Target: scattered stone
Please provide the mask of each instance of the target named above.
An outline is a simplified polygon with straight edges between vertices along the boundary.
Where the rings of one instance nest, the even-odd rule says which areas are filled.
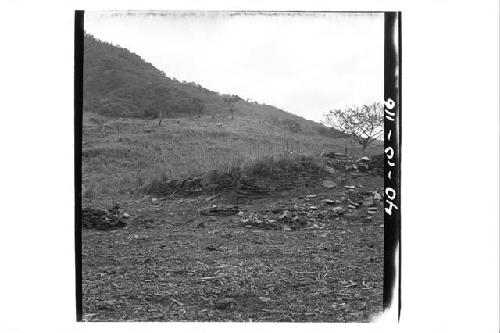
[[[154,204],[158,203],[158,198],[153,198],[152,197],[151,202]]]
[[[329,158],[334,158],[342,154],[335,152],[322,152],[320,155],[320,157]]]
[[[377,192],[374,192],[373,198],[374,200],[378,200],[378,201],[382,200],[382,199],[381,195]]]
[[[363,206],[372,206],[376,203],[375,202],[374,200],[370,198],[371,199],[368,199],[363,202]]]
[[[315,198],[318,196],[316,195],[306,195],[307,200],[308,199]]]
[[[347,206],[348,208],[352,209],[356,209],[356,206],[355,205],[351,205],[351,204]]]
[[[369,166],[365,164],[359,164],[357,169],[361,172],[367,172],[369,170]]]
[[[123,218],[127,218],[126,219],[130,218],[130,214],[126,213],[124,213],[123,216]]]
[[[344,208],[340,206],[339,206],[332,208],[332,211],[336,213],[339,213],[344,211]]]
[[[283,213],[283,214],[280,215],[278,219],[281,220],[290,220],[293,216],[291,212],[287,210],[286,209]]]
[[[277,230],[281,229],[285,230],[289,229],[292,230],[297,229],[303,226],[307,223],[301,216],[297,215],[297,212],[292,213],[291,211],[287,210],[282,211],[274,210],[278,215],[271,216],[266,214],[266,215],[261,214],[256,212],[249,213],[247,217],[240,220],[241,223],[246,226],[250,226],[262,229],[268,229]]]
[[[354,206],[358,207],[360,205],[358,203],[351,201],[353,200],[348,200],[348,203]]]
[[[330,180],[323,180],[322,185],[323,187],[328,188],[335,188],[337,185],[334,181]]]
[[[241,197],[258,196],[267,195],[270,190],[269,185],[259,180],[247,177],[243,177],[238,181],[240,182],[237,191],[237,195]]]
[[[332,205],[336,203],[334,200],[329,199],[326,199],[322,200],[323,203],[327,205]]]
[[[324,168],[326,172],[330,173],[331,174],[335,174],[337,171],[333,168],[329,166],[325,166]]]
[[[345,186],[344,187],[344,188],[349,189],[355,189],[355,186],[353,185],[347,185]]]
[[[258,297],[260,301],[264,302],[268,302],[272,300],[271,299],[267,297]]]
[[[366,161],[364,162],[369,161],[370,161],[370,158],[366,156],[364,156],[358,161]]]
[[[319,208],[315,206],[310,206],[309,209],[312,210],[316,210]]]
[[[207,202],[211,201],[220,196],[220,194],[216,194],[211,196],[210,196],[206,198],[205,197],[205,202]]]
[[[201,210],[198,212],[202,215],[221,216],[228,216],[237,214],[239,211],[238,206],[230,205],[213,205],[210,207],[208,207]]]
[[[125,227],[126,225],[123,214],[119,211],[119,207],[115,205],[112,209],[103,209],[105,210],[90,208],[82,208],[82,227],[88,229],[94,229],[106,231]]]

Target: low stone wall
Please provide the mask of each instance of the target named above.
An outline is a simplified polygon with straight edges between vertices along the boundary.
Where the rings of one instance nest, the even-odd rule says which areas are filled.
[[[148,188],[147,192],[157,196],[169,196],[173,195],[186,196],[209,194],[213,194],[221,192],[233,192],[240,197],[247,197],[264,196],[274,192],[278,192],[296,188],[312,186],[320,183],[324,177],[339,174],[368,173],[374,175],[383,175],[383,154],[380,164],[380,158],[356,160],[350,156],[338,153],[333,152],[322,154],[323,166],[312,160],[299,161],[299,166],[291,164],[289,170],[276,172],[266,177],[244,175],[241,171],[214,176],[212,181],[207,177],[193,177],[169,180],[161,184],[156,184]]]

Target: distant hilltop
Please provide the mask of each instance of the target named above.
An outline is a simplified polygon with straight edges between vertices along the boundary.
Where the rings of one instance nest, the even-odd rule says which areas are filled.
[[[342,136],[342,132],[334,131],[320,124],[282,110],[270,105],[260,104],[249,99],[245,100],[236,95],[227,95],[207,89],[193,82],[179,81],[175,78],[170,78],[163,72],[137,55],[124,48],[101,41],[89,34],[85,34],[84,41],[84,111],[98,114],[106,117],[147,119],[170,118],[216,115],[228,115],[233,112],[235,117],[248,117],[266,121],[290,129],[317,133],[328,136]]]

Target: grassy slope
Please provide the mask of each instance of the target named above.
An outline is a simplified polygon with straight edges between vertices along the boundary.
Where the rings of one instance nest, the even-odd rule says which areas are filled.
[[[101,132],[89,119],[97,116],[85,114],[83,126],[83,183],[87,190],[84,194],[88,199],[98,196],[113,196],[139,190],[150,178],[164,172],[168,178],[179,178],[195,175],[211,170],[224,170],[233,165],[268,155],[282,155],[285,151],[303,154],[319,155],[321,151],[344,151],[345,146],[356,155],[360,155],[360,149],[347,139],[333,139],[318,135],[298,134],[292,135],[274,127],[268,122],[250,117],[236,116],[234,120],[212,119],[208,116],[198,119],[181,118],[165,120],[160,128],[157,121],[132,119],[107,120],[105,132]],[[373,147],[367,153],[378,153],[381,148]]]

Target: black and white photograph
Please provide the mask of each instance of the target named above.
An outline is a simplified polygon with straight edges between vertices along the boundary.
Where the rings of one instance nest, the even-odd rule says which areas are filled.
[[[19,0],[0,3],[0,152],[0,214],[2,238],[0,242],[0,333],[164,332],[245,333],[404,332],[500,332],[500,2],[493,0],[334,0],[144,0],[140,1],[108,0]]]
[[[384,114],[394,117],[394,98],[384,102],[384,51],[386,14],[382,13],[303,12],[87,11],[83,15],[83,64],[81,257],[82,321],[240,321],[285,322],[371,322],[383,313],[384,269],[384,196],[396,194],[384,191]]]

